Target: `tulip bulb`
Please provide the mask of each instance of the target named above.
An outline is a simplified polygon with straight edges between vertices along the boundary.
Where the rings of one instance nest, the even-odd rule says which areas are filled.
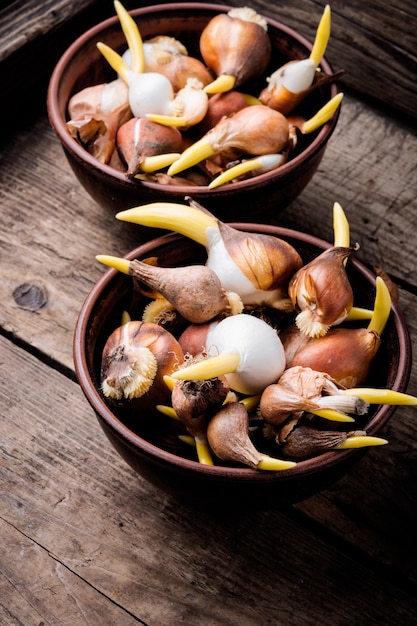
[[[343,431],[330,431],[322,430],[306,425],[297,425],[290,432],[285,435],[277,434],[276,439],[285,457],[297,461],[301,461],[318,455],[330,450],[351,449],[383,445],[388,443],[386,439],[369,436],[362,430],[356,430],[347,432]]]
[[[234,462],[241,463],[254,469],[260,469],[276,471],[290,469],[295,463],[273,458],[259,452],[255,447],[249,436],[249,417],[245,406],[239,402],[231,402],[224,405],[210,420],[207,427],[207,437],[210,447],[217,457],[227,462]]]
[[[168,175],[174,175],[197,164],[203,160],[219,154],[228,159],[236,158],[241,155],[263,155],[282,152],[286,148],[289,141],[289,127],[287,119],[281,114],[263,105],[254,105],[242,109],[228,117],[222,119],[197,142],[185,150],[180,158],[168,170]]]
[[[185,319],[193,323],[202,323],[207,322],[218,316],[226,316],[241,312],[243,307],[240,299],[234,294],[228,294],[223,288],[218,277],[209,267],[202,265],[196,265],[184,267],[166,268],[156,266],[136,260],[130,261],[106,255],[98,255],[97,260],[121,271],[144,283],[149,287],[155,290],[168,300]]]
[[[215,93],[221,91],[227,91],[244,83],[265,70],[269,62],[271,54],[271,43],[267,31],[267,21],[252,9],[244,7],[232,9],[227,13],[219,14],[210,20],[200,36],[200,51],[204,61],[214,72],[218,79],[206,87],[207,93]]]
[[[331,79],[316,70],[325,52],[330,35],[331,21],[330,5],[326,5],[317,29],[314,45],[309,58],[291,61],[278,68],[267,80],[268,84],[262,91],[259,97],[261,102],[286,115],[290,112],[315,88]]]
[[[117,134],[117,147],[120,158],[127,168],[127,177],[131,178],[142,172],[149,172],[169,166],[179,155],[182,149],[183,142],[181,134],[178,129],[163,126],[144,117],[135,117],[119,127]]]
[[[186,129],[199,123],[205,117],[208,107],[208,97],[203,88],[203,84],[196,79],[190,78],[182,89],[179,90],[171,104],[171,115],[157,115],[151,113],[147,115],[148,118],[163,125],[169,126],[180,127]]]
[[[340,384],[348,388],[355,387],[365,381],[369,374],[372,362],[381,344],[381,335],[388,320],[391,308],[391,299],[389,291],[383,279],[379,275],[376,279],[376,293],[373,313],[367,328],[331,328],[325,336],[311,339],[297,351],[287,366],[299,365],[328,373]]]
[[[276,425],[281,424],[293,416],[299,417],[302,412],[309,412],[335,421],[346,422],[353,421],[353,418],[345,414],[364,415],[368,410],[369,406],[367,402],[360,397],[353,394],[346,395],[342,386],[329,375],[321,371],[316,371],[306,367],[299,366],[287,368],[277,382],[267,387],[262,394],[260,402],[260,412],[265,421]],[[350,399],[347,403],[346,397]]]
[[[91,154],[100,162],[108,164],[115,150],[117,129],[131,117],[127,87],[122,80],[117,79],[109,83],[88,87],[77,93],[70,99],[68,107],[69,119],[66,125],[71,135]]]
[[[288,289],[289,295],[294,306],[297,311],[296,324],[301,331],[311,337],[319,337],[325,335],[330,327],[343,321],[353,306],[353,291],[345,269],[345,261],[355,249],[353,248],[333,247],[319,254],[314,260],[300,268],[291,279]]]
[[[238,294],[245,306],[255,306],[264,304],[283,310],[292,310],[292,305],[287,292],[288,284],[292,275],[302,266],[302,259],[294,247],[284,240],[270,235],[238,231],[229,225],[222,222],[207,212],[197,207],[171,203],[152,203],[118,213],[116,217],[123,220],[149,226],[174,230],[205,246],[208,255],[207,265],[219,278],[224,289]]]
[[[206,66],[198,59],[189,55],[185,46],[178,40],[172,37],[162,35],[147,40],[143,43],[143,47],[145,62],[145,71],[149,72],[159,72],[169,79],[173,87],[174,93],[177,93],[180,89],[184,88],[189,79],[196,79],[205,86],[212,81],[212,75]],[[130,65],[128,50],[123,56],[127,64]]]
[[[128,86],[129,90],[129,103],[133,116],[138,117],[142,117],[149,113],[154,113],[162,115],[168,115],[170,111],[171,103],[174,97],[173,89],[169,80],[161,74],[156,72],[145,72],[141,73],[131,70],[123,60],[121,56],[104,43],[98,42],[97,47],[112,67],[122,78]]]

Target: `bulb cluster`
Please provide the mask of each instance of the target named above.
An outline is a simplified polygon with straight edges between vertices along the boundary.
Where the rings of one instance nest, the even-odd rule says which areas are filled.
[[[363,428],[350,430],[353,421],[363,422],[371,404],[417,404],[417,398],[393,391],[365,387],[391,311],[391,295],[382,277],[376,277],[374,309],[357,308],[347,268],[350,256],[359,248],[350,246],[349,226],[341,206],[335,202],[333,214],[334,245],[307,262],[292,244],[276,236],[241,231],[223,223],[190,199],[190,205],[156,203],[127,210],[117,215],[118,219],[143,225],[173,230],[191,238],[206,249],[205,264],[162,268],[155,257],[132,261],[102,254],[96,259],[131,277],[135,297],[141,304],[132,311],[141,320],[131,321],[129,316],[109,337],[102,354],[101,391],[109,403],[139,425],[142,418],[156,409],[179,425],[181,442],[194,444],[199,462],[209,464],[221,462],[244,464],[252,468],[277,471],[291,469],[296,462],[327,451],[385,444],[387,440],[369,436]]]
[[[297,108],[315,89],[339,76],[326,74],[319,68],[330,34],[330,7],[326,6],[319,24],[313,49],[308,59],[290,61],[267,76],[272,47],[266,20],[253,10],[246,7],[232,9],[227,13],[219,13],[208,22],[199,37],[199,58],[190,55],[182,42],[164,35],[143,41],[137,24],[119,1],[115,0],[115,6],[128,47],[122,55],[103,42],[97,42],[97,47],[117,75],[112,82],[88,87],[73,95],[69,102],[67,127],[74,139],[99,160],[125,172],[129,179],[138,178],[174,184],[179,181],[215,188],[236,180],[276,169],[286,162],[303,137],[329,121],[339,107],[343,94],[339,93],[309,119],[303,118]],[[263,75],[265,86],[259,91],[258,85]]]

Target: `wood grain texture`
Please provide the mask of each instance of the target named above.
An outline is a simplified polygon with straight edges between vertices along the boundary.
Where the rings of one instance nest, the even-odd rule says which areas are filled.
[[[322,626],[414,626],[417,622],[417,551],[414,528],[417,517],[417,409],[399,407],[381,434],[390,444],[368,451],[348,475],[323,492],[283,511],[235,513],[195,509],[156,489],[133,472],[110,446],[73,376],[72,345],[74,327],[82,302],[104,269],[94,258],[99,253],[121,256],[152,235],[149,230],[118,221],[86,195],[70,169],[45,113],[45,84],[32,69],[45,58],[45,42],[56,42],[49,51],[55,58],[64,44],[61,27],[35,36],[43,3],[13,2],[15,23],[33,42],[12,51],[13,42],[6,37],[0,47],[9,44],[9,59],[0,64],[0,72],[24,66],[24,74],[37,83],[32,109],[6,125],[0,139],[0,433],[0,623],[5,626],[29,625],[154,626],[256,626],[260,625]],[[306,231],[330,241],[332,237],[332,208],[335,200],[342,205],[350,222],[352,241],[359,241],[358,257],[372,267],[381,267],[398,285],[401,308],[406,318],[414,351],[417,344],[417,286],[416,270],[417,228],[416,129],[404,115],[415,97],[415,81],[409,86],[410,71],[415,73],[415,5],[401,0],[393,6],[375,0],[370,4],[333,2],[333,33],[328,55],[335,68],[345,67],[346,93],[337,127],[316,176],[293,204],[270,219],[273,223]],[[323,4],[307,0],[274,4],[260,0],[249,4],[293,26],[312,39]],[[62,10],[64,35],[70,39],[86,17],[83,8],[113,12],[113,3],[79,2],[43,2],[44,12]],[[392,98],[392,79],[399,71],[397,102],[391,112],[378,105]],[[417,366],[414,358],[408,392],[417,395]],[[0,11],[0,34],[6,26]]]
[[[403,511],[382,504],[395,496],[381,478],[376,481],[371,471],[381,453],[387,464],[394,462],[397,441],[404,434],[402,419],[393,430],[393,446],[371,452],[342,487],[305,501],[302,517],[289,511],[249,512],[242,516],[197,510],[181,504],[137,477],[109,445],[76,384],[1,337],[0,378],[15,381],[12,396],[5,385],[0,386],[1,469],[0,484],[2,495],[1,534],[5,548],[1,560],[1,603],[6,625],[11,623],[10,614],[19,623],[76,624],[118,624],[234,626],[237,622],[247,625],[286,623],[290,626],[315,622],[323,624],[412,624],[417,617],[417,603],[402,571],[395,579],[386,573],[379,551],[357,540],[378,530],[384,533],[385,559],[396,559],[399,548],[409,580],[415,580],[416,560],[413,526],[416,513],[411,494]],[[334,513],[325,530],[311,521],[327,500],[333,501]],[[353,518],[349,527],[343,517],[342,498],[356,509],[357,524]],[[26,379],[44,390],[37,395],[27,393]],[[402,521],[402,533],[396,533],[397,515]],[[409,540],[409,551],[402,549]]]

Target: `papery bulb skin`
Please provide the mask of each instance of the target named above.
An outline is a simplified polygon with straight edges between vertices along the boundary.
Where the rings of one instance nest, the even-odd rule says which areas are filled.
[[[156,404],[169,403],[171,393],[163,379],[164,375],[171,375],[184,361],[183,352],[177,340],[167,331],[155,324],[133,321],[125,324],[114,330],[108,338],[102,352],[100,379],[102,392],[107,401],[125,414],[139,420],[142,414],[149,410],[153,410]]]
[[[213,228],[208,228],[208,257],[207,264],[219,277],[225,290],[232,290],[239,294],[245,305],[250,306],[267,305],[285,310],[293,310],[288,294],[288,285],[292,276],[302,265],[302,259],[294,247],[284,240],[268,235],[238,231],[229,225],[219,222],[217,229]]]
[[[132,116],[128,100],[128,89],[126,85],[120,78],[109,83],[88,87],[74,95],[70,100],[68,107],[69,120],[66,124],[68,130],[74,139],[80,144],[101,163],[109,164],[112,157],[115,152],[117,131],[120,126],[129,120]]]
[[[209,329],[218,323],[217,321],[201,324],[190,324],[181,334],[178,339],[185,355],[195,356],[205,351],[207,343],[207,336]]]
[[[330,326],[342,322],[353,306],[353,291],[345,269],[345,262],[355,248],[333,247],[322,253],[312,261],[299,269],[291,279],[288,290],[295,309],[299,312],[296,319],[296,324],[301,331],[311,337],[316,337],[325,335]]]
[[[188,79],[197,79],[204,85],[209,84],[212,80],[212,75],[206,66],[198,59],[189,55],[187,49],[180,41],[168,36],[158,36],[145,41],[143,44],[145,63],[145,71],[149,72],[159,72],[168,78],[172,85],[175,94],[186,85]],[[123,57],[125,61],[129,64],[129,54],[127,50]]]
[[[285,457],[294,460],[299,461],[313,457],[335,448],[351,437],[366,436],[366,432],[361,430],[347,432],[343,431],[334,431],[322,430],[306,425],[295,426],[285,437],[278,434],[279,444]]]
[[[289,418],[293,416],[300,416],[303,411],[310,411],[318,408],[315,402],[290,390],[279,384],[275,383],[266,387],[261,396],[260,405],[260,413],[265,422],[276,425],[282,424]]]
[[[269,77],[267,86],[262,91],[259,96],[260,101],[264,104],[286,115],[292,112],[295,108],[306,96],[309,93],[315,77],[316,69],[315,63],[310,59],[304,59],[300,61],[290,61],[278,69]]]
[[[207,427],[207,438],[211,448],[218,458],[228,462],[235,462],[243,464],[255,469],[263,456],[256,449],[249,437],[249,419],[247,411],[243,404],[238,402],[231,402],[224,405],[210,420]]]
[[[200,50],[204,61],[213,71],[217,76],[224,75],[234,76],[236,80],[235,86],[241,85],[250,79],[264,72],[269,62],[271,55],[271,44],[267,29],[267,24],[260,16],[250,9],[235,9],[226,14],[219,14],[210,21],[201,34],[200,39]]]
[[[291,325],[280,331],[279,335],[284,348],[286,359],[287,367],[289,367],[293,360],[296,353],[308,343],[311,339],[306,334],[301,332],[295,324],[291,324]]]

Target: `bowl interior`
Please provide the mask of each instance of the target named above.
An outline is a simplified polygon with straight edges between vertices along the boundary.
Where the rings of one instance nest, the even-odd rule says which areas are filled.
[[[281,182],[291,186],[287,198],[284,194],[282,202],[288,204],[309,181],[319,165],[324,147],[334,130],[340,112],[334,115],[331,121],[314,133],[304,136],[288,162],[274,171],[211,190],[207,186],[162,184],[150,181],[127,180],[124,173],[108,165],[101,164],[77,143],[69,134],[66,127],[68,101],[72,95],[85,87],[113,80],[115,75],[96,47],[97,41],[102,41],[121,53],[126,49],[126,42],[117,17],[113,17],[95,26],[74,42],[59,61],[52,75],[48,92],[48,109],[50,120],[67,153],[77,174],[93,196],[95,191],[88,179],[94,169],[100,172],[102,177],[116,181],[119,190],[132,194],[134,190],[140,200],[140,192],[145,194],[144,201],[150,201],[146,193],[167,194],[180,198],[187,194],[199,195],[200,199],[217,200],[227,199],[240,191],[254,190],[253,202],[259,202],[259,191],[267,188],[273,180],[278,186]],[[199,58],[199,35],[211,18],[220,12],[230,10],[228,6],[200,3],[176,3],[146,7],[132,11],[144,40],[157,35],[166,35],[175,37],[184,43],[190,54]],[[278,67],[290,59],[302,59],[308,57],[312,46],[305,38],[284,25],[268,19],[268,30],[272,44],[272,58],[266,73],[242,88],[245,92],[257,95],[266,84],[265,79]],[[310,117],[326,102],[338,92],[336,83],[328,83],[314,91],[299,108],[299,112],[306,117]],[[324,57],[321,66],[324,73],[333,74],[332,68]],[[136,202],[127,195],[124,207],[133,206]],[[290,178],[293,169],[297,169],[297,178]],[[79,172],[81,165],[88,171]],[[105,203],[104,193],[99,197]],[[304,171],[301,165],[308,163]]]
[[[121,439],[128,440],[130,446],[168,465],[176,465],[184,470],[207,475],[222,475],[233,479],[240,478],[261,481],[276,479],[285,481],[292,476],[303,476],[334,466],[359,452],[355,450],[328,452],[298,463],[294,468],[285,472],[261,472],[247,468],[220,465],[212,467],[202,466],[196,461],[193,450],[178,440],[179,429],[174,422],[158,413],[138,416],[134,423],[115,413],[104,402],[99,389],[101,352],[108,336],[119,325],[123,311],[128,309],[133,319],[139,319],[145,302],[132,288],[133,282],[130,277],[109,269],[95,286],[83,305],[77,324],[74,340],[74,356],[77,375],[86,396],[96,413]],[[408,383],[411,364],[410,356],[411,352],[409,335],[403,319],[394,302],[391,316],[383,336],[383,340],[367,384],[372,386],[405,391]],[[161,266],[174,266],[205,262],[206,256],[201,246],[179,235],[173,234],[164,236],[144,244],[126,256],[130,259],[157,256]],[[232,224],[237,228],[248,231],[269,233],[283,238],[295,246],[306,263],[331,244],[309,235],[278,227],[249,224]],[[352,258],[348,265],[348,272],[354,290],[356,306],[372,308],[375,294],[375,276],[365,265]],[[358,418],[355,423],[355,428],[366,428],[368,434],[376,435],[395,410],[393,406],[373,406],[363,420]]]

